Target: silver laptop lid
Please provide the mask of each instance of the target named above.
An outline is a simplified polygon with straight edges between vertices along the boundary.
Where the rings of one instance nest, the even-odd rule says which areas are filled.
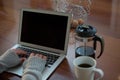
[[[41,10],[25,9],[22,9],[21,11],[20,26],[19,31],[18,44],[20,44],[26,46],[33,47],[35,48],[44,50],[52,52],[66,54],[68,45],[69,32],[70,28],[71,15],[69,14],[57,12],[53,11]]]

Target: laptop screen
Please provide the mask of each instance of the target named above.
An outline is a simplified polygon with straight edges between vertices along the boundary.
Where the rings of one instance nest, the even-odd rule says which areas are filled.
[[[38,11],[23,10],[22,12],[21,27],[21,34],[20,41],[24,43],[28,43],[27,44],[39,46],[47,49],[49,48],[54,50],[58,50],[65,51],[63,50],[67,48],[65,48],[67,43],[68,43],[68,39],[65,38],[68,38],[68,31],[69,27],[68,29],[69,16],[62,13],[60,15],[60,13],[58,14],[57,12],[45,11],[40,10]]]

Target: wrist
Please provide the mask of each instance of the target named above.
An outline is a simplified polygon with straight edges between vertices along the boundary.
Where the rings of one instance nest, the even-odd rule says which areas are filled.
[[[8,68],[13,67],[19,64],[20,62],[20,60],[18,56],[14,51],[9,49],[10,50],[8,50],[1,56],[0,57],[0,62],[2,65],[3,63],[5,67]]]
[[[32,69],[42,72],[44,70],[46,62],[46,60],[44,60],[38,57],[34,56],[29,58],[27,58],[29,59],[25,61],[23,65],[23,68],[26,69]]]

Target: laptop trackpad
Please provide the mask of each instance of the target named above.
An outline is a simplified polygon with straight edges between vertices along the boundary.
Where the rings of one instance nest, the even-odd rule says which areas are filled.
[[[22,65],[19,65],[19,66],[8,69],[7,72],[10,72],[17,75],[22,76],[23,72],[23,68]]]

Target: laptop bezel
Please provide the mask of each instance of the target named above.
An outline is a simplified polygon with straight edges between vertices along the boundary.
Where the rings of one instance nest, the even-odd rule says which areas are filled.
[[[60,12],[46,10],[36,9],[21,9],[20,17],[20,21],[18,35],[19,35],[18,38],[18,44],[25,46],[32,47],[30,48],[40,49],[41,50],[50,52],[60,54],[67,54],[67,51],[69,39],[70,26],[71,22],[71,14]],[[22,25],[23,13],[24,11],[33,12],[40,13],[51,14],[56,15],[67,16],[68,18],[67,27],[66,31],[67,29],[66,34],[65,42],[64,49],[64,50],[55,49],[43,46],[32,44],[24,42],[22,42],[20,38],[21,38],[21,31]]]

